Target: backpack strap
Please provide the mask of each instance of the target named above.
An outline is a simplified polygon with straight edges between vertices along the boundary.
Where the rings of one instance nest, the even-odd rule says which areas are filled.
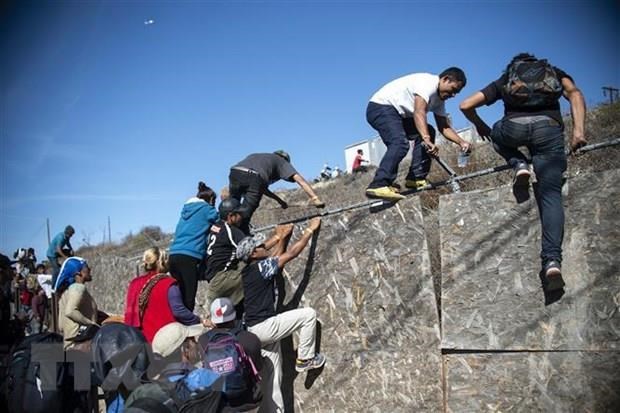
[[[163,273],[159,273],[151,278],[141,289],[138,297],[139,317],[140,326],[142,326],[143,319],[145,310],[151,293],[156,284],[161,280],[170,276]]]
[[[238,326],[232,328],[229,332],[233,335],[237,341],[238,346],[241,353],[242,358],[247,361],[251,369],[252,375],[256,382],[260,382],[261,378],[255,365],[252,359],[245,351],[245,350],[239,341],[237,337],[240,332],[245,331],[241,325],[236,325]]]

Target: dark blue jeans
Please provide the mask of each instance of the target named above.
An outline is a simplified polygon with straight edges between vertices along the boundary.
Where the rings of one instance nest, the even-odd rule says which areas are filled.
[[[58,260],[56,257],[52,257],[48,256],[47,258],[49,263],[50,263],[52,275],[52,284],[53,288],[55,288],[55,284],[59,274],[60,267],[58,264]]]
[[[406,156],[410,146],[410,140],[414,140],[414,147],[412,153],[412,162],[406,179],[423,179],[428,175],[431,165],[430,157],[422,145],[421,135],[418,131],[412,118],[402,118],[394,107],[370,102],[367,107],[366,117],[369,124],[378,131],[381,138],[387,149],[383,157],[373,180],[368,188],[377,188],[391,185],[396,179],[400,162]],[[435,130],[429,124],[429,132],[434,143],[435,137]]]
[[[564,141],[563,126],[556,121],[546,116],[530,116],[510,119],[502,119],[494,125],[491,135],[495,149],[514,169],[519,163],[526,162],[527,158],[516,148],[523,146],[527,147],[532,157],[532,161],[538,184],[534,186],[534,192],[538,207],[542,230],[542,239],[541,258],[543,267],[551,260],[561,262],[562,256],[562,245],[564,229],[564,213],[562,201],[562,177],[567,165],[566,156],[564,150]]]
[[[258,174],[231,169],[229,176],[229,191],[231,197],[237,199],[240,203],[242,208],[241,213],[243,220],[239,227],[246,235],[250,235],[250,221],[255,211],[259,206],[263,195],[268,186]]]

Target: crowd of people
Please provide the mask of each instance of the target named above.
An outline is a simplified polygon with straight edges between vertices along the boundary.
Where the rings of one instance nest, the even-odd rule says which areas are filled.
[[[124,315],[111,317],[99,310],[87,287],[93,275],[86,259],[73,256],[70,238],[76,231],[69,225],[53,239],[47,252],[47,266],[37,262],[33,249],[16,251],[14,262],[3,256],[2,320],[8,320],[11,310],[5,313],[6,304],[19,300],[22,322],[28,323],[27,334],[49,330],[50,285],[58,306],[58,330],[63,336],[64,350],[79,349],[85,337],[102,347],[101,331],[124,331],[132,337],[140,337],[162,360],[175,361],[159,369],[149,384],[175,381],[191,375],[215,394],[203,399],[239,412],[262,406],[262,411],[283,412],[281,339],[299,333],[295,370],[302,372],[323,367],[327,358],[316,350],[316,311],[308,307],[279,311],[276,280],[283,268],[303,251],[321,225],[321,218],[312,218],[293,244],[293,224],[278,225],[269,237],[252,231],[251,218],[265,195],[287,209],[288,203],[268,188],[279,179],[296,183],[307,194],[310,207],[325,208],[325,204],[292,164],[288,153],[281,151],[251,154],[230,168],[228,190],[216,209],[216,192],[200,181],[196,195],[184,202],[170,249],[154,247],[143,252],[142,273],[128,283]],[[492,141],[495,149],[514,169],[514,190],[527,190],[531,173],[526,156],[517,148],[524,145],[530,152],[538,183],[534,191],[538,204],[542,228],[541,271],[546,289],[557,290],[564,287],[561,271],[561,247],[564,221],[561,190],[562,174],[566,167],[562,121],[558,100],[562,95],[570,102],[574,125],[570,147],[575,150],[586,143],[584,132],[584,97],[566,72],[528,54],[519,54],[508,64],[502,76],[463,101],[459,107],[476,128],[480,136]],[[398,166],[413,142],[413,159],[404,186],[416,189],[424,187],[432,158],[440,151],[434,142],[435,129],[427,123],[427,112],[433,112],[438,131],[468,153],[472,147],[451,128],[444,102],[459,93],[466,84],[465,72],[453,66],[436,75],[418,72],[389,82],[371,97],[366,114],[369,124],[378,131],[387,149],[365,195],[395,202],[403,198],[396,180]],[[149,391],[143,382],[136,390],[121,386],[107,393],[108,411],[150,411],[144,397]],[[506,115],[491,128],[475,113],[479,106],[492,104],[503,99]],[[196,314],[196,295],[199,280],[207,281],[207,314]],[[357,153],[352,172],[365,172],[367,162],[361,149]]]

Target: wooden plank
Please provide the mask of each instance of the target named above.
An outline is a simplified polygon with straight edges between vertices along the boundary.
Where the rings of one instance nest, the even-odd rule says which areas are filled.
[[[472,354],[453,354],[444,356],[447,374],[447,412],[461,413],[496,412],[620,412],[620,376],[617,372],[620,367],[620,352],[543,352],[527,353],[518,353]]]
[[[316,239],[316,249],[308,247],[302,255],[288,265],[284,274],[286,284],[284,304],[310,306],[316,310],[322,327],[320,349],[328,358],[326,366],[313,386],[308,386],[305,378],[290,376],[283,389],[290,407],[300,411],[370,411],[381,412],[440,411],[442,404],[438,318],[426,242],[422,228],[422,217],[419,200],[414,198],[399,202],[397,206],[372,214],[365,210],[352,211],[326,218]],[[285,366],[285,378],[292,368],[294,345],[283,343]],[[303,278],[311,262],[311,273]]]
[[[620,349],[620,266],[618,258],[620,251],[620,173],[618,169],[595,174],[581,175],[570,179],[564,188],[567,194],[564,199],[566,216],[563,273],[567,285],[565,295],[557,302],[546,306],[539,276],[540,225],[534,198],[518,206],[509,187],[445,196],[440,198],[440,220],[442,275],[442,348],[479,349],[597,350]]]

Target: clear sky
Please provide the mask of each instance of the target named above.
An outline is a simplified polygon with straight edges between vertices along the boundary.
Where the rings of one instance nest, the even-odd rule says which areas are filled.
[[[468,126],[458,109],[458,102],[498,77],[511,57],[524,50],[548,59],[574,77],[591,107],[603,101],[602,86],[620,87],[620,9],[617,1],[535,1],[139,1],[87,1],[39,2],[17,1],[0,7],[0,252],[9,255],[18,247],[34,247],[42,260],[47,246],[46,219],[50,219],[52,237],[70,223],[76,228],[72,246],[101,243],[110,217],[113,242],[147,225],[157,225],[167,232],[173,231],[183,202],[195,193],[200,179],[218,191],[226,184],[229,167],[250,153],[286,149],[299,172],[309,179],[317,176],[324,162],[344,167],[344,146],[376,135],[364,119],[367,100],[382,84],[411,72],[439,72],[449,66],[460,66],[467,73],[468,83],[460,95],[446,103],[456,128]],[[481,112],[489,123],[501,116],[501,103]]]

